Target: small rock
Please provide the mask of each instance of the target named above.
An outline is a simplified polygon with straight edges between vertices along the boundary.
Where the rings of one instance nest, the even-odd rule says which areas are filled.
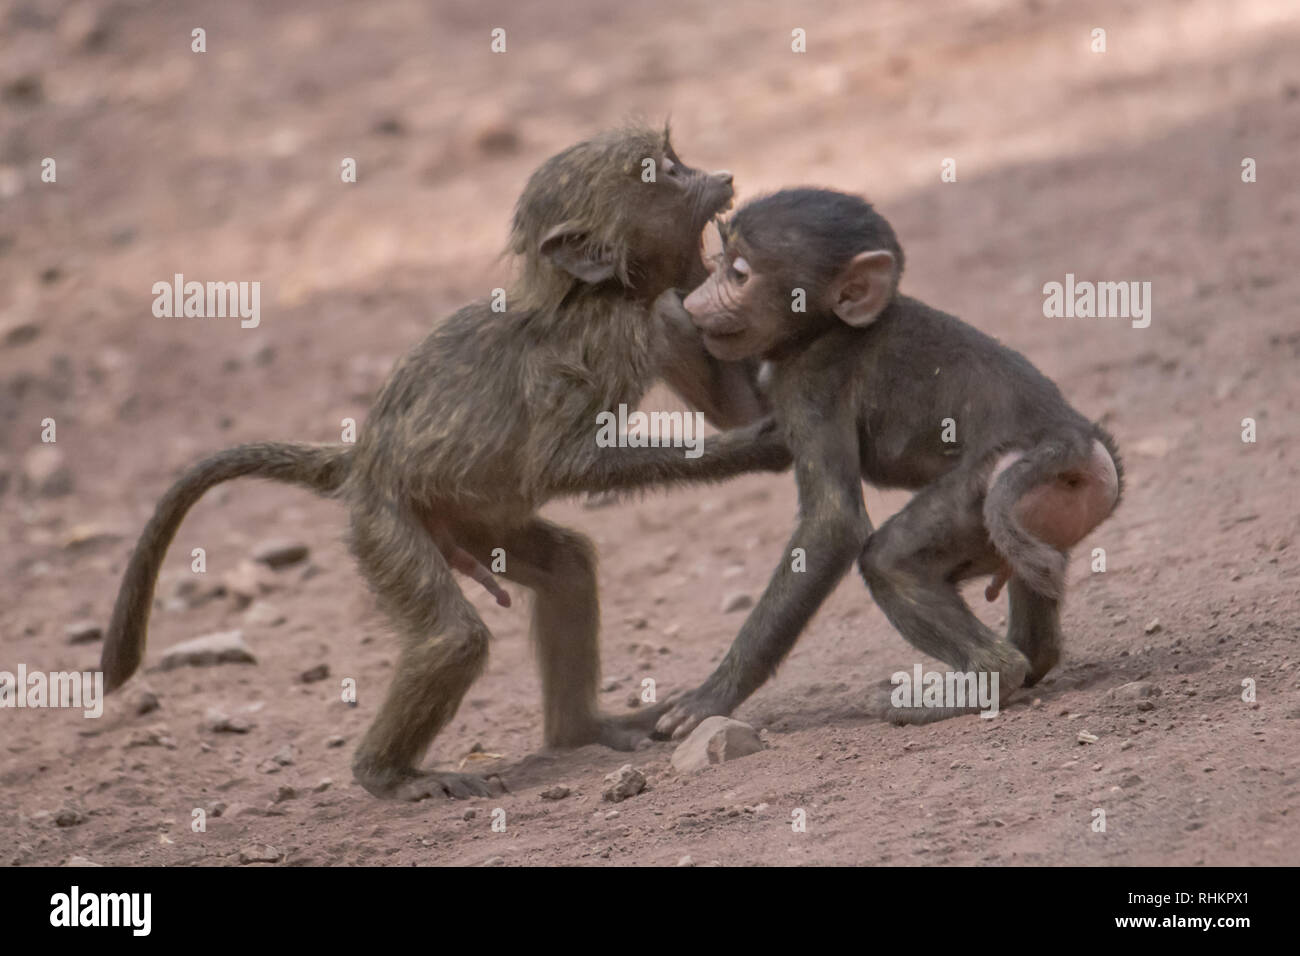
[[[31,449],[22,459],[22,472],[26,489],[31,493],[45,497],[57,497],[71,493],[74,486],[73,475],[65,464],[63,452],[53,444],[43,444]]]
[[[277,793],[274,799],[274,803],[280,803],[295,799],[298,795],[298,791],[295,787],[288,785],[281,785],[278,789]]]
[[[333,783],[332,778],[322,778],[313,789],[312,793],[323,793],[327,791],[332,787]]]
[[[282,856],[277,849],[269,845],[254,845],[241,849],[239,856],[240,864],[261,863],[277,863]]]
[[[59,809],[54,816],[54,821],[57,827],[65,828],[79,825],[85,822],[87,818],[85,813],[76,807],[66,806]]]
[[[298,681],[305,684],[318,682],[329,677],[330,671],[327,664],[322,663],[311,668],[303,672],[298,675]]]
[[[172,646],[165,651],[163,657],[153,670],[166,671],[183,666],[210,666],[228,663],[241,663],[256,664],[256,659],[243,639],[242,630],[233,630],[200,636]]]
[[[680,772],[692,772],[707,766],[735,759],[764,750],[763,744],[754,728],[745,723],[721,716],[715,716],[706,719],[679,745],[672,755],[671,762],[674,768]]]
[[[338,748],[344,746],[346,742],[345,738],[340,735],[332,735],[326,739],[325,743],[328,748]]]
[[[0,327],[0,337],[6,347],[19,347],[36,339],[39,335],[41,330],[39,325],[33,322],[18,322]]]
[[[252,556],[253,560],[266,565],[274,570],[278,570],[300,562],[306,559],[309,553],[309,549],[306,545],[299,542],[282,539],[264,541],[253,549]]]
[[[155,727],[142,729],[133,733],[126,743],[126,748],[131,748],[153,746],[160,746],[170,750],[176,749],[176,743],[165,726],[160,725]]]
[[[1077,736],[1077,740],[1081,743],[1085,744],[1098,743],[1099,737],[1087,731],[1080,731]]]
[[[696,865],[693,859],[690,855],[684,855],[677,861],[676,866],[681,867],[693,867]]]
[[[1144,626],[1144,633],[1150,635],[1158,632],[1162,630],[1162,626],[1160,622],[1159,618],[1154,618]]]
[[[498,856],[487,858],[482,865],[486,867],[505,866],[505,861],[504,857]]]
[[[542,800],[555,801],[563,799],[570,795],[571,791],[569,787],[562,785],[557,785],[541,792],[540,796]]]
[[[1160,689],[1151,683],[1144,681],[1133,681],[1116,687],[1111,692],[1111,696],[1125,700],[1139,700],[1160,695]]]
[[[1136,454],[1157,458],[1162,458],[1167,455],[1171,447],[1171,441],[1165,436],[1152,436],[1134,442],[1131,446]]]
[[[464,811],[462,815],[462,820],[468,821],[477,818],[477,810],[472,808]]]
[[[85,620],[70,624],[65,627],[65,635],[68,643],[73,645],[91,643],[102,639],[103,633],[102,627],[94,621]]]
[[[642,792],[646,785],[646,778],[641,772],[633,768],[631,764],[626,764],[617,771],[605,775],[602,799],[609,802],[620,802]]]
[[[479,151],[488,155],[512,155],[520,150],[521,140],[518,130],[509,120],[502,117],[491,117],[474,132],[474,144]]]
[[[132,708],[136,716],[142,716],[159,709],[161,705],[158,696],[150,690],[142,688],[135,693],[132,702]]]
[[[281,625],[287,620],[286,615],[273,605],[263,601],[254,601],[248,608],[244,615],[244,623],[249,626],[274,627]]]
[[[253,727],[252,722],[246,718],[241,716],[231,717],[214,708],[206,712],[204,723],[205,728],[211,732],[221,733],[247,734]]]
[[[754,601],[750,594],[743,592],[735,592],[724,597],[721,606],[722,613],[731,613],[752,608]]]
[[[272,590],[277,586],[270,576],[270,572],[266,568],[251,561],[241,561],[238,565],[222,576],[221,583],[225,590],[234,600],[236,608],[241,610],[249,606],[255,599]]]
[[[102,865],[94,862],[82,856],[73,856],[63,865],[66,867],[102,867]]]

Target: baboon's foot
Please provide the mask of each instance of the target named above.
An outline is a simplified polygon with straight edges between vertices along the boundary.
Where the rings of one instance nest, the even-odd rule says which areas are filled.
[[[568,749],[596,743],[617,751],[635,751],[651,745],[650,734],[660,711],[659,705],[616,716],[597,714],[575,726],[547,735],[546,747]]]
[[[982,709],[976,706],[957,707],[953,706],[918,706],[913,703],[910,687],[896,685],[889,681],[884,681],[868,692],[867,711],[872,716],[895,725],[913,725],[926,724],[955,717],[981,713]]]
[[[455,799],[467,799],[473,797],[489,797],[506,791],[503,782],[496,776],[485,778],[479,775],[454,772],[421,771],[397,787],[393,795],[396,800],[417,801],[433,797],[451,797]]]
[[[1053,645],[1039,645],[1029,656],[1029,667],[1026,673],[1022,686],[1026,688],[1033,686],[1043,679],[1059,662],[1061,654],[1059,646]]]
[[[690,733],[704,720],[712,716],[729,716],[736,705],[726,694],[702,686],[681,696],[666,702],[667,711],[655,724],[655,736],[662,738],[681,739]]]
[[[354,779],[368,792],[379,798],[416,801],[433,796],[448,796],[458,799],[465,799],[475,796],[491,796],[504,790],[504,784],[496,777],[486,779],[477,775],[440,771],[422,771],[410,769],[394,769],[376,770],[353,764]]]

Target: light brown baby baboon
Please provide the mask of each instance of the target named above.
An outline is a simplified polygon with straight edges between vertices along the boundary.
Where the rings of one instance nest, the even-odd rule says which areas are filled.
[[[418,771],[415,766],[485,665],[490,632],[452,578],[453,567],[491,585],[485,566],[496,548],[506,551],[506,578],[534,591],[532,630],[541,671],[545,744],[562,747],[593,743],[629,750],[646,737],[660,710],[648,709],[617,718],[598,713],[598,605],[593,548],[586,537],[538,518],[536,509],[554,497],[788,467],[785,447],[755,426],[709,442],[701,458],[687,459],[679,447],[597,448],[598,413],[636,404],[668,359],[689,353],[695,332],[664,317],[681,315],[678,294],[703,276],[699,245],[702,228],[732,200],[731,174],[699,172],[680,163],[665,131],[631,128],[600,134],[549,159],[534,173],[516,207],[510,249],[523,265],[503,313],[482,302],[463,307],[400,360],[378,396],[355,447],[265,443],[236,446],[196,465],[165,493],[127,566],[106,639],[102,663],[109,689],[120,686],[140,664],[158,567],[185,513],[208,488],[235,477],[252,476],[296,483],[346,502],[351,512],[350,545],[362,571],[400,636],[401,652],[387,697],[353,758],[356,780],[375,795],[488,794],[488,784],[478,776]],[[700,353],[698,365],[666,376],[684,392],[709,399],[725,425],[752,418],[757,409],[743,368],[730,369]]]

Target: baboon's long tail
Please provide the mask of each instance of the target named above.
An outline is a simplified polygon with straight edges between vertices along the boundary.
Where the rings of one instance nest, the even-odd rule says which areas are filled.
[[[1013,508],[1023,495],[1036,486],[1049,482],[1062,472],[1088,458],[1090,442],[1074,442],[1066,440],[1050,440],[1037,444],[1002,472],[989,488],[983,508],[986,527],[996,549],[1010,564],[1015,574],[1032,590],[1047,598],[1059,601],[1064,595],[1067,557],[1065,553],[1029,533],[1016,518]]]
[[[139,666],[145,647],[148,621],[158,572],[165,553],[186,513],[210,487],[235,478],[249,476],[299,484],[326,495],[339,490],[350,467],[350,449],[340,446],[269,442],[240,445],[221,452],[190,468],[162,497],[139,539],[126,569],[105,639],[101,660],[106,689],[110,691],[124,683]]]

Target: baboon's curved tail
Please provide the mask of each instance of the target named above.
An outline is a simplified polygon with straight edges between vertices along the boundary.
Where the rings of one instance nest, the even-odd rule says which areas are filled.
[[[1050,481],[1069,467],[1087,459],[1091,440],[1078,441],[1050,440],[1037,444],[1004,469],[990,485],[983,507],[985,525],[995,547],[1011,566],[1014,572],[1030,589],[1046,598],[1059,601],[1064,595],[1067,560],[1065,553],[1031,534],[1019,521],[1013,511],[1015,504],[1032,488]]]
[[[342,446],[269,442],[240,445],[211,456],[190,469],[163,495],[140,537],[126,569],[106,635],[101,661],[107,691],[119,687],[133,674],[143,657],[149,616],[158,572],[168,547],[186,513],[209,488],[235,478],[249,476],[299,484],[326,495],[336,492],[347,478],[351,457],[350,449]]]

